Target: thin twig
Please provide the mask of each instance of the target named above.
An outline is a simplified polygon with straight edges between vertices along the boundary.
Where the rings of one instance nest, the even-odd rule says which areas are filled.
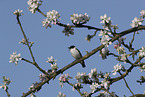
[[[29,46],[29,43],[27,38],[22,27],[21,23],[19,19],[19,16],[17,14],[17,20],[23,35],[25,40],[26,40],[26,45],[28,46],[29,50],[30,53],[33,60],[33,63],[25,59],[24,61],[26,61],[34,65],[36,66],[34,67],[36,67],[42,72],[47,75],[48,75],[44,70],[40,68],[36,62],[33,54],[31,48],[31,46]],[[23,59],[24,59],[24,58],[23,57]]]
[[[80,90],[81,89],[76,89],[79,93],[82,97],[83,95]],[[73,87],[73,84],[68,81],[66,81],[67,83]]]
[[[133,37],[131,41],[130,46],[132,49],[132,44],[135,38],[135,33],[137,32],[134,32]]]
[[[132,94],[134,97],[135,97],[134,93],[133,93],[128,84],[124,77],[123,76],[124,83],[125,81],[126,86]],[[121,75],[122,75],[120,71],[119,73]]]
[[[6,89],[7,96],[10,97],[10,95],[8,91],[8,89]]]
[[[33,60],[33,62],[35,62],[35,58],[34,57],[30,46],[29,45],[28,39],[27,38],[22,27],[21,23],[19,19],[19,16],[17,14],[17,20],[21,30],[25,40],[26,40],[26,45],[28,46],[29,50],[30,53]]]

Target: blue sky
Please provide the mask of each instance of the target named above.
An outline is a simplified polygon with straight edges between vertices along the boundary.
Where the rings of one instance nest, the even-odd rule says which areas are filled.
[[[0,17],[0,45],[1,43],[0,51],[1,55],[0,56],[1,61],[0,62],[0,83],[2,83],[2,76],[10,77],[12,82],[9,86],[9,91],[12,97],[20,97],[23,92],[27,92],[31,84],[37,81],[39,81],[39,77],[38,77],[41,72],[31,64],[21,61],[20,61],[16,67],[15,64],[9,63],[9,59],[10,55],[15,51],[22,54],[20,55],[27,59],[32,60],[28,49],[25,45],[19,44],[19,42],[23,37],[19,25],[17,24],[16,17],[12,13],[17,9],[22,9],[24,15],[19,18],[21,22],[24,30],[29,40],[34,42],[32,49],[37,62],[42,69],[46,70],[50,68],[50,64],[46,63],[47,57],[53,56],[57,61],[59,68],[62,68],[74,60],[67,48],[72,44],[77,46],[81,51],[84,56],[86,51],[90,51],[100,45],[99,39],[98,35],[92,39],[89,44],[84,38],[89,34],[93,34],[95,30],[91,30],[76,28],[75,30],[75,34],[69,37],[65,36],[62,32],[63,28],[56,25],[52,26],[52,28],[45,29],[42,25],[42,20],[46,18],[37,12],[33,15],[28,9],[27,0],[3,0],[0,4],[0,9],[1,13]],[[133,19],[140,16],[140,11],[144,9],[145,0],[123,0],[119,1],[115,0],[71,0],[72,1],[64,0],[44,0],[42,6],[39,7],[45,13],[50,10],[56,10],[60,13],[61,17],[60,22],[67,24],[67,22],[71,24],[70,17],[73,13],[77,13],[82,14],[87,13],[91,18],[87,25],[89,25],[97,27],[102,28],[102,24],[100,24],[100,16],[107,14],[111,19],[113,24],[118,24],[119,29],[116,32],[120,32],[125,30],[131,28],[130,24]],[[85,60],[86,65],[88,65],[84,69],[78,64],[63,73],[68,73],[73,77],[79,72],[85,72],[88,74],[93,68],[97,68],[97,71],[108,72],[113,71],[113,66],[118,63],[114,58],[110,56],[107,60],[102,60],[98,53]],[[60,87],[58,79],[60,75],[55,78],[55,80],[51,80],[49,85],[45,84],[40,91],[41,92],[36,93],[36,97],[45,97],[47,96],[52,97],[56,97],[59,91],[61,91],[69,97],[79,97],[79,93],[76,91],[72,91],[72,87],[66,84],[65,83],[63,88]],[[135,94],[142,93],[145,91],[144,84],[142,86],[135,82],[139,79],[142,74],[138,68],[136,68],[126,77],[127,82],[128,82],[130,87]],[[131,94],[128,89],[127,89],[123,80],[115,83],[111,86],[110,92],[114,92],[121,97],[123,97],[123,95],[130,96]],[[136,49],[144,46],[145,37],[144,30],[138,35],[136,35],[136,40],[134,46]],[[126,36],[126,41],[127,43],[132,39],[132,34]],[[6,97],[6,93],[2,90],[0,90],[1,97]],[[89,93],[89,86],[85,86],[84,92],[86,89]],[[112,51],[115,51],[112,44],[110,47]],[[121,63],[127,68],[130,65]],[[74,82],[74,80],[71,81]]]

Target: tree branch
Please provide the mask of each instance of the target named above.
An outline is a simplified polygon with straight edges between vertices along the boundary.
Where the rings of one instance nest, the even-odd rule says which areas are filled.
[[[93,55],[97,52],[103,48],[104,48],[104,45],[100,45],[100,46],[96,48],[90,52],[89,51],[86,55],[79,59],[74,61],[61,69],[57,71],[52,73],[48,76],[49,78],[43,82],[40,82],[40,86],[39,87],[43,85],[47,82],[51,80],[52,78],[56,78],[54,77],[58,75],[61,73],[62,73],[76,64],[81,62],[81,61],[86,59]],[[115,37],[114,37],[109,41],[113,42],[119,38],[130,33],[135,32],[133,31],[143,30],[144,29],[145,31],[145,26],[140,26],[138,27],[132,28],[124,31],[120,33],[115,34]],[[113,83],[123,78],[128,75],[129,72],[131,72],[131,70],[135,67],[132,65],[126,72],[119,77],[110,79],[111,83]],[[26,93],[24,93],[22,97],[25,97],[31,93],[35,91],[34,89],[33,91],[31,90]],[[136,64],[143,58],[139,58],[134,64]]]
[[[143,57],[142,57],[138,59],[137,59],[135,63],[133,63],[134,65],[131,64],[130,68],[128,70],[127,69],[125,73],[118,77],[110,79],[109,82],[110,80],[110,84],[111,84],[117,81],[118,81],[127,76],[130,71],[131,73],[131,71],[135,66],[135,64],[138,64]]]

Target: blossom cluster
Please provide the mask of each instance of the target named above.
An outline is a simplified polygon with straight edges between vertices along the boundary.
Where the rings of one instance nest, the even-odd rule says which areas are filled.
[[[17,11],[16,9],[13,13],[13,14],[18,16],[22,16],[24,14],[22,12],[24,11],[19,9]]]
[[[99,34],[99,36],[102,36],[101,40],[100,38],[101,44],[102,44],[106,46],[107,48],[108,46],[109,45],[113,43],[110,41],[109,35],[110,33],[109,32],[105,30],[103,31],[101,30]]]
[[[97,77],[97,73],[98,75],[97,70],[96,68],[93,69],[90,70],[92,71],[88,74],[89,76],[89,78],[96,79]]]
[[[143,24],[141,23],[145,20],[143,20],[145,16],[145,10],[143,10],[139,13],[141,14],[140,18],[135,17],[133,21],[132,19],[132,23],[130,25],[133,27],[137,27],[141,25]]]
[[[130,25],[133,27],[137,27],[141,25],[143,21],[143,20],[144,19],[135,17],[133,21],[132,19],[132,23]]]
[[[115,31],[117,29],[119,29],[117,23],[116,25],[112,25],[111,17],[107,17],[107,14],[104,14],[104,16],[100,16],[100,18],[102,21],[100,23],[104,24],[102,25],[105,30],[109,31],[111,28],[110,28],[111,26],[114,30]]]
[[[63,87],[63,83],[67,82],[68,80],[72,78],[73,77],[69,77],[71,76],[67,73],[68,74],[61,75],[59,78],[59,83],[61,87]]]
[[[77,24],[83,24],[87,22],[87,20],[88,22],[90,18],[87,14],[86,12],[84,15],[80,14],[75,14],[75,12],[72,16],[71,14],[70,21],[71,19],[72,23]]]
[[[45,21],[42,21],[43,27],[49,28],[48,27],[48,26],[51,27],[51,24],[57,25],[55,24],[59,21],[57,20],[60,19],[60,13],[59,15],[58,11],[54,10],[51,11],[47,12],[47,18],[43,20]]]
[[[45,62],[51,63],[52,72],[53,72],[58,69],[58,67],[56,61],[58,60],[54,60],[52,55],[50,58],[48,56],[48,60]]]
[[[94,92],[100,85],[98,83],[94,82],[94,84],[93,82],[91,86],[90,84],[91,92],[94,93]]]
[[[91,81],[92,84],[90,86],[92,94],[97,88],[103,88],[108,89],[110,86],[110,81],[107,80],[110,79],[110,73],[97,73],[97,69],[95,68],[90,70],[92,71],[88,74],[82,72],[81,74],[79,71],[75,77],[75,79],[76,79],[78,83],[75,83],[73,86],[73,90],[78,89],[79,89],[83,88],[82,83],[84,84],[85,82],[85,84],[89,83],[89,85]],[[59,83],[61,87],[63,87],[63,83],[67,83],[66,82],[68,83],[68,80],[72,78],[69,74],[63,74],[65,75],[61,75],[59,78]],[[101,78],[100,80],[102,81],[99,81],[99,79],[100,77]],[[86,93],[83,94],[86,95]],[[102,79],[104,80],[101,80]]]
[[[120,64],[122,63],[118,63],[118,64],[114,66],[114,70],[112,72],[113,75],[116,75],[116,73],[122,71],[120,70],[125,70],[124,66],[122,65]]]
[[[128,57],[125,50],[123,46],[121,48],[121,44],[124,43],[125,38],[121,37],[122,38],[119,38],[117,43],[113,45],[115,46],[114,47],[118,53],[118,54],[122,55],[120,56],[120,60],[124,61],[125,63],[127,58]]]
[[[4,85],[3,83],[1,87],[0,85],[0,89],[3,88],[6,92],[8,88],[8,86],[12,81],[11,82],[10,78],[5,78],[7,77],[3,76],[3,81]]]
[[[139,51],[139,57],[144,57],[145,60],[145,47],[142,47]],[[144,71],[145,71],[145,65],[141,65],[143,66],[140,66],[141,72]]]
[[[139,57],[145,57],[145,47],[142,47],[139,51]]]
[[[143,10],[140,12],[141,16],[139,16],[144,18],[145,16],[145,10]]]
[[[11,62],[16,64],[17,65],[19,60],[23,59],[19,56],[21,56],[20,52],[18,55],[16,51],[15,52],[12,52],[14,53],[10,55],[10,59],[9,63],[11,63]]]
[[[91,91],[93,94],[94,92],[97,88],[102,87],[106,89],[108,89],[110,86],[110,82],[108,80],[104,79],[104,80],[100,82],[102,83],[93,82],[91,86],[90,84]]]
[[[88,78],[88,74],[87,76],[85,72],[84,73],[82,72],[81,74],[79,71],[75,77],[76,80],[80,83],[84,83],[84,79]]]
[[[104,47],[100,52],[100,57],[101,55],[102,59],[106,59],[109,52],[108,48],[106,47]]]
[[[69,36],[70,34],[73,35],[74,35],[74,30],[68,23],[67,25],[62,32],[65,33],[65,36]]]
[[[30,0],[28,1],[27,2],[28,6],[29,5],[28,9],[34,14],[39,7],[40,6],[42,5],[42,1],[40,0]]]
[[[96,68],[93,69],[91,69],[91,73],[88,74],[90,79],[94,79],[93,80],[92,86],[91,84],[90,86],[92,94],[97,88],[102,87],[106,88],[107,90],[110,86],[110,82],[106,79],[110,78],[109,74],[110,76],[110,73],[104,73],[106,74],[101,73],[97,73],[97,72]],[[99,83],[99,79],[97,78],[102,78],[104,79],[100,82]]]
[[[110,85],[110,83],[107,79],[111,77],[109,77],[110,73],[104,73],[106,74],[101,73],[97,73],[97,69],[95,68],[90,70],[92,71],[87,75],[85,75],[87,74],[82,72],[81,74],[79,71],[75,77],[76,80],[80,83],[87,83],[84,81],[93,82],[91,86],[90,84],[91,91],[94,92],[96,88],[97,89],[99,87],[103,87],[107,89]],[[104,79],[100,82],[99,83],[99,78],[100,78]]]

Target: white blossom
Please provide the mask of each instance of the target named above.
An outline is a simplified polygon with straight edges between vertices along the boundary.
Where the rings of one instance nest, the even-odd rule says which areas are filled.
[[[52,56],[49,58],[48,56],[48,60],[46,62],[52,63],[52,64],[58,60],[54,60],[53,56]]]
[[[71,14],[70,20],[72,20],[72,23],[77,24],[83,24],[87,22],[88,20],[89,22],[90,16],[89,18],[86,12],[84,15],[80,14],[75,14],[75,12],[72,16]]]
[[[65,93],[64,95],[60,90],[59,93],[57,96],[58,97],[66,97]]]
[[[88,74],[89,78],[96,79],[97,75],[97,69],[95,68],[93,69],[91,69],[91,73]]]
[[[99,36],[105,36],[106,35],[106,31],[102,31],[102,29],[99,34]]]
[[[51,23],[55,25],[57,22],[59,18],[60,20],[59,16],[60,18],[60,13],[59,15],[58,11],[54,10],[47,12],[47,19],[51,21],[49,22],[53,22]]]
[[[19,9],[17,11],[16,9],[13,13],[13,14],[18,16],[22,16],[24,14],[22,12],[24,11]]]
[[[145,47],[142,47],[139,51],[139,57],[145,57]]]
[[[42,5],[42,1],[40,0],[29,0],[28,2],[27,0],[27,4],[30,6],[28,8],[32,13],[33,14],[36,12],[37,8],[40,8],[38,7]]]
[[[12,52],[14,53],[10,55],[10,59],[9,63],[11,63],[11,62],[16,64],[17,65],[19,60],[23,59],[19,56],[21,56],[20,52],[18,55],[16,51],[15,52]]]
[[[110,82],[105,79],[103,81],[102,80],[100,85],[107,89],[110,87]]]
[[[103,47],[105,48],[101,49],[99,57],[100,56],[103,58],[101,59],[106,59],[109,52],[108,47]]]
[[[121,60],[125,62],[127,58],[127,54],[125,53],[123,54],[121,54]]]
[[[47,17],[46,20],[45,18],[43,22],[42,20],[42,24],[44,24],[42,26],[46,28],[47,30],[47,28],[52,26],[51,25],[50,23],[51,23],[49,19]]]
[[[107,17],[107,15],[105,13],[104,16],[100,16],[100,19],[103,20],[99,23],[110,23],[111,21],[110,22],[111,17]]]
[[[83,81],[87,75],[86,75],[85,71],[84,73],[82,72],[83,73],[78,72],[76,76],[75,77],[75,78],[79,83],[83,82]]]
[[[143,21],[143,19],[135,17],[133,21],[132,19],[132,23],[130,25],[133,27],[137,27],[141,25]]]
[[[63,83],[68,81],[68,80],[72,78],[73,77],[69,77],[71,76],[67,73],[68,74],[61,75],[59,78],[59,83],[61,87],[63,87]]]
[[[112,75],[116,75],[116,73],[120,71],[123,67],[120,62],[119,64],[118,62],[118,64],[114,66],[114,70],[112,71]]]
[[[105,47],[101,50],[103,55],[106,55],[109,51],[107,47]]]
[[[95,89],[97,89],[100,85],[98,83],[94,82],[94,84],[93,82],[91,86],[90,84],[91,92],[94,93]]]
[[[105,37],[104,36],[109,34],[110,36],[111,33],[105,30],[103,31],[101,30],[99,34],[99,36]]]
[[[45,28],[49,27],[47,26],[51,27],[51,24],[57,25],[55,24],[59,21],[57,20],[60,19],[60,17],[59,19],[60,15],[56,10],[52,10],[52,11],[47,12],[47,18],[43,20],[45,21],[42,21],[43,27],[47,27]]]
[[[57,63],[53,63],[55,64],[51,64],[52,72],[53,72],[58,69]]]
[[[120,54],[124,54],[125,52],[125,50],[123,46],[122,47],[118,46],[116,49],[119,55]]]
[[[107,48],[109,44],[113,44],[111,43],[113,42],[109,41],[110,39],[108,35],[104,35],[101,39],[101,44],[105,45]]]
[[[145,10],[143,10],[140,12],[141,16],[139,16],[144,18],[145,16]]]

